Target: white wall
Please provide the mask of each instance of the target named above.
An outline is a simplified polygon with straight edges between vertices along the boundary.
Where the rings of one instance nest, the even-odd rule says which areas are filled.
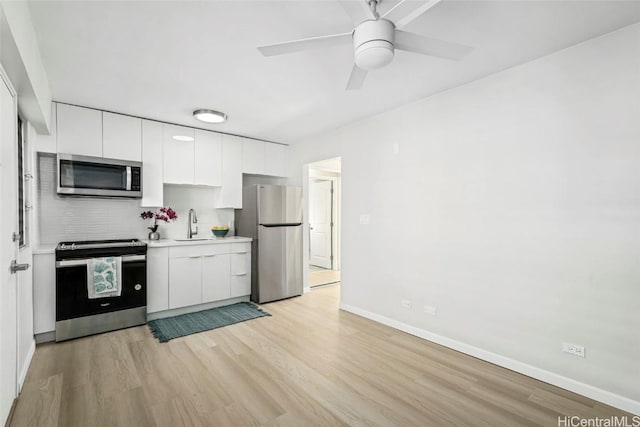
[[[50,129],[51,105],[52,98],[45,69],[42,63],[41,56],[36,36],[31,19],[28,1],[0,0],[0,59],[7,73],[18,92],[18,107],[23,118],[31,123],[39,133],[48,133]]]
[[[640,154],[640,23],[403,107],[357,122],[291,147],[293,184],[306,180],[303,164],[342,155],[343,214],[342,249],[342,306],[426,336],[433,336],[496,361],[635,412],[640,412]],[[583,359],[560,352],[563,341],[585,345],[588,355]],[[422,313],[424,304],[438,307],[436,317]],[[359,225],[359,215],[371,214],[371,225]],[[412,300],[412,309],[401,308],[400,299]],[[400,153],[394,156],[393,143],[399,143]]]

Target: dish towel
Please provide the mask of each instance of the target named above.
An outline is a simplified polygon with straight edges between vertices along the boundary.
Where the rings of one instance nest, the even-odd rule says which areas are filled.
[[[93,258],[88,260],[87,265],[87,282],[88,298],[91,299],[120,296],[122,291],[122,282],[121,277],[122,265],[122,261],[121,257],[105,257],[101,258]]]

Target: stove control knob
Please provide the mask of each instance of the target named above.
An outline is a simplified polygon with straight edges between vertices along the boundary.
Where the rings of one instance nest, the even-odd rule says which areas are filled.
[[[137,283],[134,287],[135,290],[138,291],[142,289],[142,285],[138,284]]]

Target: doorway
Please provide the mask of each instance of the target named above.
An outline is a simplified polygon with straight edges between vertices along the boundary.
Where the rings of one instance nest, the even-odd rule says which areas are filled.
[[[340,157],[309,164],[308,186],[309,192],[308,202],[309,240],[308,287],[323,286],[340,282],[340,201],[341,161]]]

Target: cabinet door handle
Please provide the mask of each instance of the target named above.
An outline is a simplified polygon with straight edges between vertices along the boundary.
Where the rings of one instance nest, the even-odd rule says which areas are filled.
[[[245,276],[247,275],[246,271],[245,273],[242,273],[234,274],[234,276]]]
[[[200,258],[200,256],[190,256],[187,258],[194,259]]]
[[[204,255],[204,257],[214,257],[218,254],[207,254],[209,255]]]
[[[244,251],[240,252],[234,252],[237,254],[246,254],[249,252],[247,251]]]

